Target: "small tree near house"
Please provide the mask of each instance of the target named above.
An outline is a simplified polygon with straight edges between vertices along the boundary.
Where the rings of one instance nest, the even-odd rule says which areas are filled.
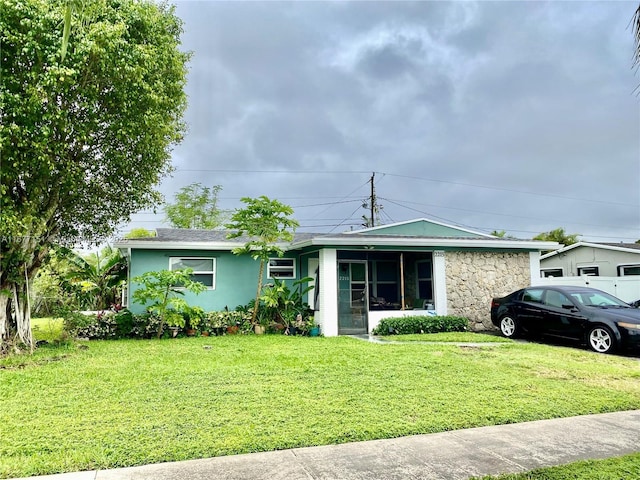
[[[205,284],[192,280],[193,270],[189,269],[171,271],[167,270],[147,272],[132,279],[133,282],[141,284],[143,287],[133,292],[133,299],[142,304],[149,304],[147,310],[159,317],[160,323],[157,335],[159,339],[163,335],[164,325],[184,327],[184,315],[189,312],[190,308],[186,301],[182,298],[185,290],[198,294],[206,290]]]
[[[258,281],[254,307],[252,315],[252,323],[255,324],[263,285],[262,282],[265,264],[274,256],[283,257],[284,251],[277,242],[289,242],[293,240],[295,229],[299,226],[298,222],[290,217],[294,213],[292,208],[276,200],[272,200],[265,196],[254,198],[245,197],[240,200],[247,205],[241,209],[236,209],[231,218],[231,222],[225,226],[233,231],[226,236],[230,239],[237,238],[247,235],[248,239],[244,245],[233,250],[234,254],[240,255],[245,254],[251,255],[253,259],[260,262],[259,266]]]

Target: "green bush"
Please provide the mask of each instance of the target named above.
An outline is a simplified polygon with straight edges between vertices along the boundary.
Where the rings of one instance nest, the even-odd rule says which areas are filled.
[[[153,314],[132,314],[129,310],[125,309],[117,313],[112,311],[93,313],[68,312],[64,314],[64,329],[72,336],[77,338],[100,339],[145,338],[151,338],[156,335],[160,327],[160,320],[158,316]]]
[[[251,311],[242,310],[230,311],[227,310],[223,311],[217,311],[207,312],[200,328],[215,334],[221,334],[227,327],[232,326],[238,327],[239,332],[248,333],[252,330],[251,319]]]
[[[65,315],[65,328],[72,336],[80,338],[97,339],[113,339],[118,338],[118,325],[115,312],[99,312],[96,314],[84,314],[77,312],[73,312]]]
[[[433,333],[448,332],[456,332],[467,331],[469,324],[468,319],[463,317],[449,316],[408,316],[402,317],[383,318],[372,333],[376,335],[405,334]]]

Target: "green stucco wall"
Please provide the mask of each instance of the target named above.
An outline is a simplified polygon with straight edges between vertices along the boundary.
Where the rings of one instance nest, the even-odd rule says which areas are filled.
[[[412,236],[455,238],[479,237],[476,234],[455,228],[424,221],[415,222],[378,228],[370,231],[358,232],[364,235],[389,235]]]
[[[202,307],[206,311],[220,311],[227,307],[232,310],[239,305],[245,305],[251,300],[255,298],[259,266],[259,262],[247,255],[237,256],[225,251],[173,250],[139,250],[133,249],[131,253],[129,278],[132,279],[148,271],[155,271],[169,269],[169,257],[193,257],[216,258],[216,268],[215,289],[205,291],[198,295],[186,292],[184,297],[190,305]],[[132,299],[133,292],[140,286],[130,280],[129,293],[129,309],[135,313],[142,313],[146,309],[143,305],[135,304]],[[264,283],[271,281],[266,279],[266,268],[265,266]]]

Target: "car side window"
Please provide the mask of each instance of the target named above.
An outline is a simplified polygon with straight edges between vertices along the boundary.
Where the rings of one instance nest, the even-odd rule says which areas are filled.
[[[542,303],[542,299],[544,291],[543,289],[526,289],[523,294],[522,301],[529,302],[538,303]]]
[[[560,292],[553,290],[548,290],[546,293],[545,299],[544,301],[545,305],[557,308],[563,308],[563,305],[572,305],[572,303],[567,296]]]

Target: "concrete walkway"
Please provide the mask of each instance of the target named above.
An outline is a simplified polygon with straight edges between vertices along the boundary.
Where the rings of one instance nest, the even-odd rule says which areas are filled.
[[[44,480],[202,480],[206,479],[243,480],[303,480],[436,479],[457,480],[477,476],[524,472],[541,467],[564,464],[587,459],[599,459],[640,452],[640,410],[469,429],[433,434],[345,444],[304,448],[135,467],[44,476],[30,478]]]

